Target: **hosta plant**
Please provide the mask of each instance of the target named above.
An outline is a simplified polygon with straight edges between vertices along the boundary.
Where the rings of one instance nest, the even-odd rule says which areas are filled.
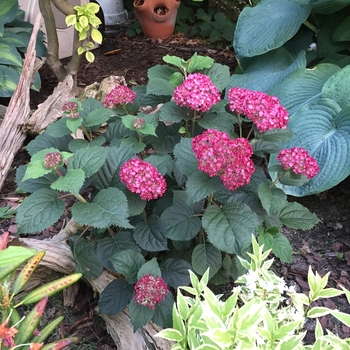
[[[175,56],[164,56],[165,64],[149,68],[149,84],[131,89],[120,84],[107,94],[102,103],[92,98],[67,102],[64,106],[62,118],[26,146],[31,156],[30,163],[18,168],[16,179],[20,188],[30,193],[19,207],[16,218],[19,233],[28,234],[45,229],[59,220],[65,209],[64,199],[69,196],[75,199],[70,211],[72,218],[83,227],[71,241],[78,271],[89,279],[96,278],[104,267],[123,276],[111,283],[101,295],[99,304],[100,312],[112,314],[120,311],[129,304],[129,313],[136,329],[151,319],[162,327],[171,323],[172,294],[165,290],[189,284],[188,268],[202,276],[210,266],[209,278],[212,284],[224,284],[236,274],[236,256],[242,256],[250,250],[252,232],[283,261],[290,261],[292,252],[289,242],[280,232],[280,226],[285,225],[298,229],[309,229],[318,222],[318,218],[297,202],[289,203],[284,191],[275,187],[277,180],[287,184],[301,185],[318,176],[319,166],[305,149],[295,146],[281,152],[281,143],[293,135],[288,128],[288,113],[274,96],[247,90],[230,89],[227,93],[228,99],[223,99],[229,79],[229,67],[213,62],[212,58],[195,55],[187,61]],[[267,178],[262,166],[270,153],[280,154],[281,164],[274,168],[277,177],[274,182]],[[146,282],[156,280],[155,286],[149,289]],[[143,295],[140,286],[148,292]]]
[[[294,136],[282,145],[286,148],[296,146],[306,148],[317,161],[320,166],[320,174],[302,186],[277,185],[287,193],[296,196],[303,196],[322,192],[336,185],[350,174],[349,158],[350,152],[350,105],[348,97],[350,92],[350,57],[348,48],[350,43],[350,15],[350,0],[261,0],[254,2],[255,6],[246,6],[239,16],[234,35],[233,44],[239,63],[239,70],[230,79],[229,87],[242,87],[257,91],[263,91],[278,97],[290,114],[289,128],[294,132]],[[271,164],[278,164],[274,155],[271,159]],[[271,178],[276,178],[276,173],[270,172]]]
[[[180,287],[177,294],[177,299],[173,309],[173,328],[163,330],[157,335],[177,343],[172,346],[171,350],[205,350],[256,349],[350,349],[350,338],[342,339],[328,331],[325,335],[320,323],[317,318],[330,314],[337,318],[348,327],[350,326],[350,315],[341,311],[312,305],[317,299],[334,297],[345,293],[350,304],[350,291],[331,288],[327,288],[329,273],[322,277],[309,268],[308,279],[310,290],[308,294],[296,293],[293,287],[288,287],[283,278],[279,277],[270,269],[274,259],[267,260],[270,250],[264,252],[253,237],[253,252],[250,256],[250,262],[240,258],[241,263],[245,269],[245,273],[235,282],[240,285],[234,288],[231,295],[224,301],[220,295],[215,295],[207,285],[210,271],[206,272],[200,281],[191,271],[191,287]],[[315,340],[314,344],[304,345],[304,340],[306,333],[303,327],[307,319],[316,319]]]
[[[51,321],[43,329],[38,329],[40,321],[44,313],[49,297],[79,280],[82,275],[78,273],[61,278],[43,285],[23,295],[23,289],[41,260],[45,256],[45,251],[38,252],[36,249],[31,249],[18,246],[13,246],[7,247],[9,237],[9,233],[5,232],[0,237],[0,312],[1,316],[0,333],[0,349],[13,349],[46,350],[50,349],[55,350],[63,349],[70,344],[76,341],[76,337],[62,339],[53,343],[45,344],[46,340],[62,321],[65,316],[61,316]],[[29,313],[22,317],[18,311],[18,307],[22,305],[29,305],[34,303],[36,304]]]

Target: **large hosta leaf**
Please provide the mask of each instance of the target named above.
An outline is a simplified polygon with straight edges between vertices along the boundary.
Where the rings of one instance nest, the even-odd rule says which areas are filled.
[[[239,56],[251,57],[263,54],[281,46],[296,34],[301,25],[309,16],[311,9],[311,1],[305,0],[296,1],[286,0],[261,0],[255,7],[245,7],[241,13],[238,19],[234,37],[233,45],[236,52]]]
[[[202,220],[202,224],[208,235],[209,241],[217,248],[225,252],[232,254],[241,254],[242,250],[250,245],[251,241],[251,235],[256,232],[259,222],[257,216],[246,204],[240,203],[231,203],[223,205],[221,208],[213,205],[207,208],[204,213]]]
[[[312,10],[314,13],[323,14],[329,14],[334,13],[341,9],[350,4],[350,0],[315,0],[313,4]]]
[[[290,117],[289,126],[296,135],[290,141],[283,145],[285,149],[295,146],[304,148],[309,151],[310,155],[316,159],[320,168],[319,173],[305,185],[300,187],[279,185],[286,193],[296,196],[302,196],[314,194],[322,192],[336,185],[350,174],[350,167],[349,163],[350,151],[350,107],[341,110],[340,106],[334,101],[330,99],[318,99],[300,109]],[[278,164],[274,155],[270,160],[270,165]],[[272,180],[276,178],[277,173],[271,173]]]
[[[300,68],[291,73],[273,88],[269,93],[278,97],[280,102],[288,111],[291,115],[299,108],[311,101],[321,97],[322,90],[325,83],[332,75],[340,70],[340,68],[333,64],[326,63],[318,65],[312,69]]]

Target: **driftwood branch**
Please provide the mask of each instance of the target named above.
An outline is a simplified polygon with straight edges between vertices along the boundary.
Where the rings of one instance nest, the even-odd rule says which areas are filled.
[[[159,332],[160,328],[152,323],[148,324],[134,333],[132,324],[126,309],[113,316],[107,315],[101,315],[106,323],[107,329],[114,341],[117,349],[124,350],[169,350],[173,344],[161,338],[155,337],[155,334]],[[12,240],[11,245],[19,245],[47,251],[41,263],[41,265],[58,272],[65,274],[70,274],[75,272],[75,262],[70,248],[66,243],[67,238],[76,232],[81,227],[74,220],[70,220],[67,226],[58,234],[50,240],[39,240],[32,238],[16,238]],[[96,279],[87,281],[96,292],[101,293],[111,281],[117,278],[105,269],[102,274]]]

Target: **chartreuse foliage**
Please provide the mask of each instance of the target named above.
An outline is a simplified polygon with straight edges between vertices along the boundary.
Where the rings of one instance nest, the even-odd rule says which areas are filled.
[[[162,326],[171,326],[172,298],[171,293],[152,310],[133,301],[133,286],[145,274],[161,277],[173,289],[190,284],[189,269],[202,276],[210,266],[210,283],[223,284],[235,276],[237,256],[242,256],[251,249],[251,235],[255,235],[283,261],[290,262],[292,250],[288,240],[280,234],[280,226],[285,225],[298,229],[311,229],[318,221],[317,217],[298,203],[289,203],[283,190],[274,187],[261,168],[257,166],[249,184],[232,191],[228,190],[218,177],[212,177],[200,171],[192,146],[192,139],[207,129],[223,130],[232,138],[236,137],[237,116],[228,111],[225,99],[219,102],[197,119],[191,116],[187,107],[179,107],[171,100],[176,86],[180,85],[188,74],[198,72],[209,76],[220,92],[224,92],[229,80],[229,67],[213,62],[212,58],[195,55],[187,61],[175,56],[164,56],[165,65],[157,65],[148,70],[149,81],[147,85],[134,87],[137,99],[123,108],[107,109],[97,100],[90,98],[76,103],[73,120],[65,115],[32,141],[26,147],[32,158],[30,163],[18,168],[16,178],[19,188],[30,193],[18,208],[17,223],[19,233],[28,234],[43,230],[56,222],[65,211],[64,198],[70,195],[76,198],[70,212],[73,219],[84,227],[84,233],[72,243],[78,271],[83,273],[86,278],[96,278],[105,268],[125,276],[110,283],[101,294],[99,308],[101,313],[115,314],[130,304],[129,313],[136,329],[151,320]],[[120,168],[128,161],[138,156],[153,165],[166,178],[167,192],[157,200],[143,201],[138,194],[130,192],[119,177]],[[263,133],[256,132],[251,142],[256,155],[265,157],[271,150],[277,151],[292,134],[289,130],[276,129]],[[49,172],[45,164],[45,154],[56,153],[61,154],[61,162]],[[139,112],[139,106],[157,107],[161,102],[161,107],[154,113]],[[84,132],[85,139],[74,138],[78,128]],[[95,132],[104,123],[103,134]]]
[[[248,6],[244,8],[238,19],[233,41],[233,45],[238,57],[240,69],[231,77],[229,87],[236,86],[264,92],[277,96],[290,113],[290,122],[288,126],[294,133],[293,137],[281,146],[288,148],[292,145],[305,148],[317,161],[321,169],[320,174],[309,182],[301,186],[278,184],[286,193],[296,196],[303,196],[322,192],[336,185],[350,174],[349,158],[350,154],[350,101],[348,97],[350,92],[350,58],[348,49],[350,42],[350,0],[262,0],[252,7]],[[275,156],[272,156],[270,165],[276,164]],[[276,179],[276,173],[269,171],[272,178]]]
[[[19,9],[18,0],[2,0],[0,4],[0,82],[0,97],[10,97],[16,88],[22,69],[23,60],[21,54],[25,53],[28,45],[33,26],[33,25],[28,22],[24,22],[24,12]],[[46,55],[46,48],[43,43],[43,33],[39,31],[36,49],[36,54],[41,57]],[[36,74],[32,89],[39,90],[41,84],[39,74]]]
[[[251,261],[240,259],[241,263],[245,269],[245,274],[235,281],[242,285],[234,288],[231,295],[225,300],[221,300],[220,296],[216,296],[207,286],[210,273],[209,268],[200,280],[190,271],[192,287],[179,287],[177,295],[177,299],[173,309],[173,328],[163,330],[156,335],[177,343],[172,346],[171,350],[191,350],[210,349],[214,350],[249,349],[350,349],[350,339],[341,339],[329,331],[325,336],[320,322],[316,319],[315,342],[310,345],[304,345],[303,340],[306,334],[303,327],[306,320],[320,317],[330,314],[337,318],[349,328],[350,322],[349,314],[323,307],[311,307],[312,303],[321,298],[331,298],[345,293],[350,304],[350,292],[343,287],[343,291],[326,287],[328,280],[329,274],[321,277],[309,268],[308,279],[310,290],[309,294],[297,293],[291,288],[287,287],[284,280],[276,275],[270,269],[273,260],[266,260],[270,251],[263,252],[263,246],[259,246],[253,237],[253,254],[249,254]],[[182,290],[186,292],[186,296],[182,294]]]
[[[14,349],[14,346],[21,348],[29,348],[29,345],[45,343],[51,334],[63,320],[64,316],[59,317],[49,323],[38,332],[39,323],[44,313],[48,298],[53,295],[76,282],[82,277],[82,273],[76,273],[45,284],[23,295],[23,289],[44,256],[46,251],[39,251],[19,246],[13,246],[7,247],[9,237],[9,233],[5,232],[0,237],[0,304],[1,322],[0,349]],[[77,340],[77,337],[71,337],[52,343],[44,345],[43,349],[62,349]],[[21,318],[17,308],[21,305],[27,305],[37,303],[34,307],[25,317]],[[20,269],[18,273],[15,272]],[[22,292],[21,296],[18,295]]]

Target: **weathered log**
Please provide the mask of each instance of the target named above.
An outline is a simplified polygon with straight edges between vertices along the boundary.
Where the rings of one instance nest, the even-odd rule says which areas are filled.
[[[114,341],[117,349],[124,350],[169,350],[173,344],[161,338],[155,337],[155,334],[159,332],[160,328],[151,322],[134,333],[132,324],[126,309],[115,315],[100,315],[106,323],[107,329]],[[10,245],[19,245],[46,251],[46,253],[40,264],[52,270],[65,274],[70,274],[75,272],[75,264],[72,252],[66,242],[69,236],[77,231],[80,227],[74,220],[70,220],[66,227],[58,234],[49,240],[39,240],[32,238],[16,238],[11,241]],[[96,292],[101,293],[110,282],[117,278],[105,269],[102,274],[96,279],[87,281]]]

